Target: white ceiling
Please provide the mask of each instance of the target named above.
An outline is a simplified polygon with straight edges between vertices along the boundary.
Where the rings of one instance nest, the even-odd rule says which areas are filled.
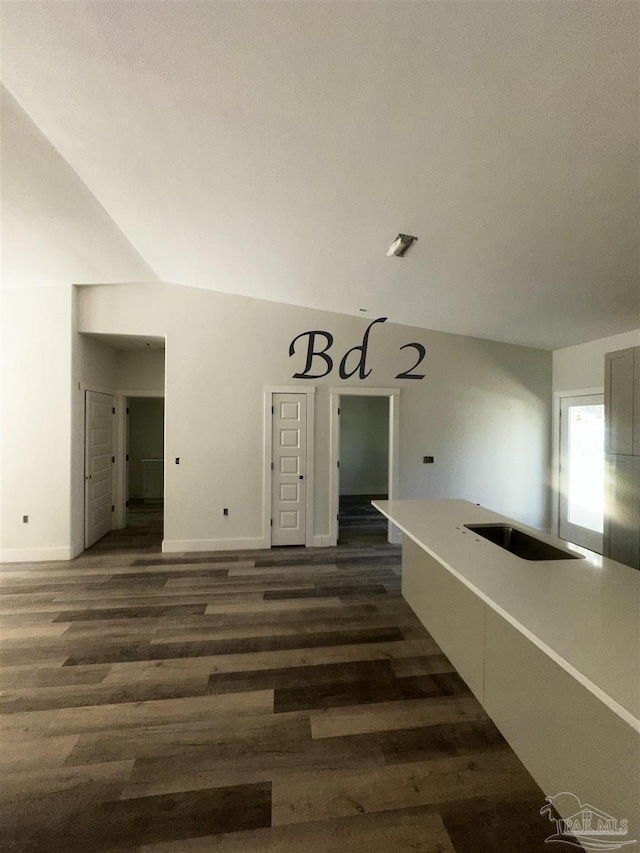
[[[624,0],[547,0],[378,2],[235,0],[28,2],[3,2],[3,79],[6,86],[79,176],[161,280],[364,316],[387,316],[395,322],[553,349],[640,327],[639,108],[638,3]],[[385,257],[398,231],[418,235],[419,241],[403,259]]]

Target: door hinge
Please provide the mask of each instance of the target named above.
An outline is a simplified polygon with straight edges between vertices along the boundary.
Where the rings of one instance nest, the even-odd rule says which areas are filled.
[[[129,407],[127,407],[126,410],[126,414],[129,415],[130,411]]]
[[[112,505],[111,510],[113,512],[115,512],[115,507],[116,506]]]
[[[129,459],[129,454],[126,454],[125,461],[127,461],[128,463]]]
[[[340,463],[338,459],[337,464],[338,469],[340,467]]]
[[[274,407],[272,406],[271,408],[272,416],[275,412]]]
[[[271,470],[274,470],[274,464],[275,463],[271,462]]]
[[[115,407],[112,407],[112,414],[114,414],[115,416],[116,411]]]
[[[112,463],[115,463],[116,459],[115,461],[115,456],[112,456]]]
[[[337,412],[339,416],[341,413],[341,409],[342,408],[338,407],[338,412]]]
[[[127,500],[125,505],[127,509],[129,506],[129,501]]]
[[[270,525],[272,528],[273,524],[273,519],[271,519],[270,521]]]

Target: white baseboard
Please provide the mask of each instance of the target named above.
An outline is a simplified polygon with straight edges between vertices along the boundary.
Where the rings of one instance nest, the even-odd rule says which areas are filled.
[[[242,550],[268,549],[271,545],[263,538],[246,538],[244,539],[209,539],[169,540],[165,539],[162,543],[162,549],[163,553],[183,553],[209,551]]]
[[[29,562],[68,561],[75,556],[71,547],[52,547],[48,548],[24,549],[4,549],[0,550],[0,563],[9,563],[14,562],[18,563]]]
[[[334,547],[336,543],[331,534],[326,534],[322,535],[313,535],[313,547]]]

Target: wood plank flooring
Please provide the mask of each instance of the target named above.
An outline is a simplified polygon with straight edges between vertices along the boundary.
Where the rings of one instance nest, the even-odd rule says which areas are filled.
[[[382,541],[367,543],[358,524],[358,535],[335,549],[275,549],[271,551],[162,556],[143,533],[144,553],[108,543],[69,563],[5,564],[1,569],[0,619],[2,624],[0,799],[1,803],[0,850],[72,853],[187,853],[192,850],[219,853],[471,853],[544,851],[553,827],[539,812],[545,798],[471,693],[400,596],[400,551]]]

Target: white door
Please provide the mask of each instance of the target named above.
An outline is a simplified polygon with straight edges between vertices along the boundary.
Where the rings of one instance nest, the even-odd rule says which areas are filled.
[[[112,529],[113,475],[113,417],[114,397],[110,395],[86,390],[85,395],[85,548],[89,547]]]
[[[604,450],[604,394],[561,398],[560,407],[560,489],[559,512],[559,536],[601,554],[603,545],[605,461]]]
[[[272,435],[272,545],[304,545],[306,530],[306,454],[307,432],[306,394],[279,394],[273,394]]]

